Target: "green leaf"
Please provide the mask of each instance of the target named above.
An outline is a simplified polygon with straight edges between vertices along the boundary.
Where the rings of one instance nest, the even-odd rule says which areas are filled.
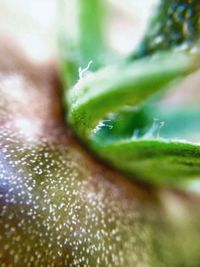
[[[154,57],[150,57],[134,63],[128,63],[121,65],[107,67],[79,81],[75,87],[71,88],[67,96],[69,111],[68,117],[70,122],[80,137],[86,140],[90,137],[90,132],[102,118],[106,117],[109,113],[119,111],[124,105],[133,105],[137,106],[142,104],[151,96],[159,91],[164,90],[175,80],[184,76],[194,71],[198,67],[196,55],[191,56],[184,53],[163,53]]]
[[[60,20],[59,39],[60,47],[61,69],[62,69],[65,82],[68,86],[73,86],[80,78],[80,69],[84,70],[89,66],[89,71],[96,71],[106,63],[110,58],[107,50],[104,33],[104,27],[105,5],[104,0],[79,0],[70,2],[61,0],[60,3]]]
[[[152,137],[148,139],[144,137],[139,139],[134,138],[122,140],[114,143],[107,144],[103,146],[96,147],[96,151],[118,169],[122,169],[125,173],[134,175],[132,179],[135,177],[139,178],[149,183],[160,185],[175,186],[180,185],[184,186],[191,181],[191,179],[200,179],[200,146],[181,140],[168,140],[159,138],[155,139]]]

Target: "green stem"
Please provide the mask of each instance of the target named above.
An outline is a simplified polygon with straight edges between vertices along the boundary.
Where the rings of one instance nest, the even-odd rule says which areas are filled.
[[[95,71],[96,70],[103,65],[102,55],[105,50],[105,46],[103,32],[103,17],[104,11],[103,0],[79,0],[79,23],[80,37],[81,61],[81,66],[85,68],[92,59],[93,63],[91,66],[91,70]]]
[[[65,83],[69,86],[73,86],[77,82],[79,78],[79,68],[83,69],[87,67],[89,62],[92,61],[90,68],[91,71],[95,71],[104,64],[104,60],[106,51],[105,44],[105,39],[103,35],[103,19],[105,11],[104,10],[104,1],[100,0],[74,0],[72,1],[61,1],[60,9],[61,11],[60,34],[59,38],[60,46],[61,67],[63,74]]]

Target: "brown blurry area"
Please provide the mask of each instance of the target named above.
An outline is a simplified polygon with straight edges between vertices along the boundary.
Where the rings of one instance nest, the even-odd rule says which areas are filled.
[[[12,37],[1,35],[0,40],[0,84],[1,108],[3,105],[3,114],[1,114],[1,123],[4,123],[14,129],[26,132],[27,136],[31,136],[35,138],[39,138],[47,135],[52,138],[56,138],[53,133],[60,131],[60,122],[62,119],[62,115],[61,94],[59,88],[59,82],[56,65],[53,61],[45,63],[34,63]]]

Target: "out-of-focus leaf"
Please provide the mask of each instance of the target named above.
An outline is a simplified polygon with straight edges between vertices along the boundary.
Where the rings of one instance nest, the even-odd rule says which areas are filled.
[[[200,25],[199,21],[200,17],[200,6],[198,0],[180,0],[170,1],[160,0],[157,9],[150,22],[145,35],[142,41],[132,56],[132,60],[138,58],[155,53],[158,51],[174,49],[187,50],[193,50],[197,49],[200,36],[199,37],[200,29]]]

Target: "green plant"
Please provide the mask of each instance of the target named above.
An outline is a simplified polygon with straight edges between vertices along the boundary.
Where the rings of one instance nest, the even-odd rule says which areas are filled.
[[[60,84],[56,69],[51,65],[32,62],[24,56],[13,40],[1,38],[0,43],[0,263],[1,267],[60,267],[133,267],[147,266],[152,267],[199,267],[200,253],[199,196],[193,192],[148,186],[131,181],[117,171],[96,160],[91,153],[77,142],[63,118],[62,107],[59,88]],[[119,120],[113,120],[121,127],[115,129],[115,135],[120,137],[123,131],[128,136],[132,131],[132,126],[128,119],[140,128],[146,125],[147,115],[143,108],[133,113],[126,109],[118,115]],[[72,52],[63,68],[70,67],[72,74],[74,57]],[[198,117],[198,113],[188,113],[188,123],[193,118]],[[183,115],[178,113],[169,120],[173,121]],[[104,136],[109,127],[105,127],[99,138]],[[78,78],[76,66],[74,72]],[[91,68],[99,68],[93,64]],[[66,45],[62,47],[66,52]],[[167,118],[171,114],[164,114]],[[168,129],[167,134],[172,130]]]
[[[199,22],[200,16],[200,6],[198,1],[181,0],[173,1],[161,1],[147,29],[147,33],[134,53],[121,61],[116,59],[111,64],[105,63],[105,57],[107,62],[111,61],[114,57],[106,46],[103,33],[104,11],[104,1],[89,1],[79,0],[77,2],[80,13],[76,18],[77,26],[77,35],[75,39],[62,40],[61,49],[67,58],[66,63],[63,55],[63,80],[67,79],[66,94],[67,118],[75,133],[91,150],[103,159],[129,175],[159,185],[183,185],[193,178],[199,178],[200,168],[200,147],[194,143],[182,140],[180,135],[179,140],[171,138],[160,138],[158,132],[162,125],[159,121],[150,128],[149,121],[159,116],[160,111],[157,104],[164,93],[187,76],[200,68],[199,38],[200,26]],[[90,67],[91,73],[83,77],[79,77],[77,69],[84,66]],[[172,121],[178,114],[172,114],[170,120]],[[187,110],[182,111],[187,117]],[[191,115],[190,120],[194,120]]]

